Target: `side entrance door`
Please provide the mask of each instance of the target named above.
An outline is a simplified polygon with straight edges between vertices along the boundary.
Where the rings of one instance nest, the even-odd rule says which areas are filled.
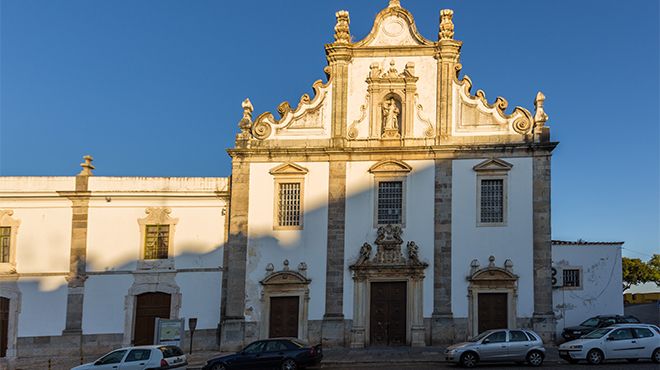
[[[6,357],[7,350],[8,346],[8,334],[9,312],[9,306],[10,300],[4,297],[0,297],[0,357]]]
[[[153,344],[154,340],[155,318],[170,319],[170,311],[171,295],[166,293],[154,292],[152,293],[145,293],[141,294],[136,297],[136,309],[133,341],[135,345],[149,345]]]
[[[481,333],[487,330],[494,329],[506,329],[508,326],[508,304],[507,293],[478,293],[478,332]]]
[[[371,345],[389,345],[393,346],[406,344],[406,302],[407,282],[371,282],[370,319],[370,341]]]
[[[271,297],[270,304],[269,329],[269,338],[288,337],[298,337],[299,303],[299,296],[288,296],[286,297]]]

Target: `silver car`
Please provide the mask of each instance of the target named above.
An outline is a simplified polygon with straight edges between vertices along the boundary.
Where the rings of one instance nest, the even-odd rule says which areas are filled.
[[[447,348],[445,352],[446,362],[453,362],[465,367],[474,367],[479,361],[488,362],[513,362],[522,364],[526,362],[532,366],[540,366],[543,362],[545,355],[545,350],[542,340],[537,334],[530,330],[524,329],[501,329],[499,330],[488,330],[473,338],[465,342],[453,345]]]

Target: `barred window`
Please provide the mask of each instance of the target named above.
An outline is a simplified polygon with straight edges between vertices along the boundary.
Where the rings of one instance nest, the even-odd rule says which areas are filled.
[[[146,225],[145,255],[143,259],[168,259],[169,235],[169,225]]]
[[[402,181],[382,181],[378,183],[378,209],[377,207],[378,221],[378,225],[393,224],[402,224],[402,209],[403,185]]]
[[[563,272],[563,286],[566,287],[580,287],[580,270],[578,269],[564,269]]]
[[[293,183],[279,183],[278,206],[278,226],[301,226],[301,209],[300,205],[301,189],[301,182],[297,182]]]
[[[504,222],[504,179],[481,179],[480,216],[480,223],[500,223]]]
[[[9,263],[10,250],[11,232],[11,227],[0,227],[0,263]]]

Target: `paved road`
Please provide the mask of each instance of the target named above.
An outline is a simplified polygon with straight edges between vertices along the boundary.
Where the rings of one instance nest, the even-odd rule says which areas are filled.
[[[462,368],[452,364],[441,363],[435,364],[425,364],[403,365],[387,363],[381,364],[368,364],[352,366],[340,365],[342,366],[323,366],[314,369],[333,370],[362,370],[373,369],[384,370],[388,369],[417,370],[454,369],[458,370]],[[622,369],[631,370],[658,370],[659,365],[649,362],[642,362],[631,364],[624,362],[618,362],[606,363],[596,367],[591,366],[584,364],[571,365],[567,363],[564,362],[560,363],[546,363],[539,369],[580,369],[587,370],[591,369],[614,370]],[[475,367],[478,369],[515,370],[530,369],[526,366],[503,365],[484,365]]]

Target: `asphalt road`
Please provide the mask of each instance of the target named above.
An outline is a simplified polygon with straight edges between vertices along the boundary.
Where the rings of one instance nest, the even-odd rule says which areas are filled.
[[[602,364],[598,366],[592,366],[582,363],[576,365],[572,365],[565,362],[556,363],[545,363],[538,369],[580,369],[587,370],[591,369],[614,370],[622,369],[631,370],[658,370],[660,366],[649,361],[632,364],[625,362],[614,362]],[[366,364],[351,366],[342,365],[338,366],[322,366],[314,369],[343,370],[359,370],[376,369],[383,370],[387,369],[420,370],[451,369],[463,369],[456,365],[443,363],[433,364],[424,364],[404,365],[388,363],[382,363],[380,364]],[[531,369],[530,367],[523,365],[518,366],[514,365],[507,365],[497,364],[495,365],[478,365],[475,369],[517,370],[524,369]]]

